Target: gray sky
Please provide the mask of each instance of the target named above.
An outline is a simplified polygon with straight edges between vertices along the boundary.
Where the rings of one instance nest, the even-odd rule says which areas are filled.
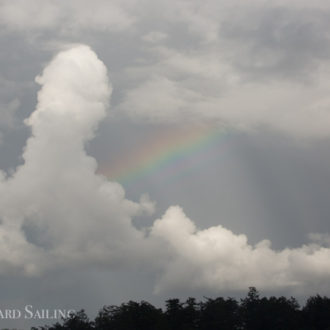
[[[329,294],[330,256],[329,238],[330,154],[330,100],[328,92],[330,77],[329,17],[330,7],[323,1],[236,1],[209,1],[202,4],[195,1],[91,1],[5,0],[0,2],[0,220],[0,266],[1,306],[19,308],[29,303],[39,308],[84,308],[92,314],[104,305],[144,299],[159,305],[169,297],[225,295],[243,296],[249,286],[255,286],[267,294],[293,294],[302,299],[311,293]],[[7,326],[27,327],[26,320],[8,321]]]

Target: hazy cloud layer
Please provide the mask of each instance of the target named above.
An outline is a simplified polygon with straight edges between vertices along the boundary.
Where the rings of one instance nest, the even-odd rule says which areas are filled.
[[[55,3],[49,0],[44,1],[40,0],[25,1],[21,0],[14,2],[5,0],[1,2],[0,14],[2,25],[11,30],[24,31],[28,30],[37,32],[58,29],[61,34],[75,33],[82,30],[89,29],[100,31],[113,30],[118,31],[126,29],[133,23],[134,19],[129,15],[125,9],[125,1],[111,1],[99,0],[91,2],[87,0],[79,1],[78,0],[66,1],[60,0]],[[37,17],[39,19],[31,19]]]
[[[139,116],[155,121],[214,120],[226,127],[247,130],[266,128],[282,132],[295,137],[325,138],[329,136],[329,101],[327,88],[329,81],[329,43],[328,28],[329,8],[310,7],[306,6],[298,10],[294,4],[285,4],[279,1],[262,3],[255,1],[246,6],[242,1],[236,1],[230,5],[223,2],[213,2],[198,6],[190,2],[181,2],[176,6],[181,15],[177,15],[178,19],[187,28],[186,39],[197,37],[186,46],[175,46],[168,42],[155,40],[152,46],[147,45],[148,50],[154,56],[154,60],[128,69],[128,77],[139,78],[141,83],[128,91],[119,109],[126,111],[134,117]],[[172,32],[165,40],[170,40],[175,38]]]
[[[117,183],[95,174],[97,167],[96,161],[85,153],[84,144],[93,137],[98,124],[106,115],[111,89],[105,66],[88,46],[78,45],[61,52],[46,66],[41,76],[35,78],[41,86],[36,109],[25,123],[31,127],[32,135],[28,140],[23,154],[24,164],[10,177],[1,172],[0,183],[0,210],[1,274],[6,275],[18,271],[25,275],[34,276],[59,268],[101,267],[112,270],[124,267],[137,267],[141,265],[158,275],[155,285],[155,292],[184,288],[212,290],[227,289],[244,289],[250,285],[271,289],[280,288],[293,288],[304,293],[312,282],[315,287],[329,281],[330,270],[329,261],[330,256],[329,239],[327,235],[311,234],[312,242],[299,248],[276,251],[272,249],[269,241],[265,240],[253,246],[249,244],[246,235],[238,235],[220,225],[201,230],[187,217],[179,206],[172,206],[150,228],[138,229],[132,225],[132,218],[142,213],[152,214],[154,205],[147,196],[142,196],[139,204],[126,199],[124,189]]]

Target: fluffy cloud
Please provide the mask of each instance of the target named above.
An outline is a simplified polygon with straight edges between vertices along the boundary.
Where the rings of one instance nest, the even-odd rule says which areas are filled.
[[[22,266],[26,272],[35,272],[64,263],[114,262],[124,258],[125,251],[129,249],[129,244],[123,242],[138,242],[143,235],[131,226],[131,217],[145,210],[149,212],[151,207],[146,198],[139,204],[126,200],[121,186],[103,179],[95,174],[97,165],[95,160],[87,155],[84,150],[84,143],[92,138],[98,123],[105,116],[111,90],[105,66],[87,46],[77,46],[72,49],[59,53],[45,69],[42,75],[37,78],[37,82],[43,86],[38,95],[38,104],[36,109],[26,121],[27,125],[31,126],[32,135],[27,142],[23,155],[24,164],[17,169],[13,176],[3,180],[0,187],[1,196],[0,211],[2,222],[1,226],[2,258],[9,265],[1,268],[3,273],[10,267]]]
[[[96,174],[97,162],[85,153],[84,144],[92,138],[99,122],[105,117],[111,90],[106,68],[89,47],[80,45],[59,53],[36,79],[41,86],[36,109],[25,123],[31,127],[32,135],[28,140],[23,155],[24,162],[10,178],[0,171],[0,249],[1,274],[21,273],[25,275],[37,275],[56,268],[101,267],[112,268],[141,265],[159,275],[155,288],[156,292],[178,288],[210,290],[229,289],[244,289],[251,284],[263,288],[295,288],[305,291],[308,284],[328,282],[330,271],[329,261],[330,253],[327,236],[314,234],[310,237],[315,241],[296,249],[273,250],[269,241],[265,240],[254,246],[250,245],[245,235],[237,235],[222,226],[199,230],[178,205],[170,207],[161,219],[156,220],[150,228],[136,229],[131,222],[133,217],[144,212],[151,215],[154,205],[144,194],[138,204],[126,199],[124,190],[120,185]]]
[[[330,274],[330,267],[327,261],[330,257],[330,247],[322,247],[318,239],[319,235],[314,234],[311,238],[318,242],[307,245],[294,249],[286,249],[279,251],[271,250],[271,241],[263,240],[254,246],[250,245],[245,235],[237,235],[222,226],[217,226],[199,231],[191,220],[187,218],[180,207],[170,207],[161,219],[155,221],[151,235],[162,243],[168,252],[168,261],[163,265],[163,272],[156,287],[156,291],[171,289],[194,289],[198,288],[211,290],[224,289],[243,289],[252,285],[267,289],[282,288],[309,289],[305,287],[315,281],[325,280]]]

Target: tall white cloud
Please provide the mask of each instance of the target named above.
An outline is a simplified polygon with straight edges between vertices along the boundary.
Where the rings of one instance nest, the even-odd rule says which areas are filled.
[[[95,159],[87,155],[84,149],[84,143],[92,137],[99,121],[105,117],[111,91],[105,67],[92,50],[86,46],[77,46],[69,50],[59,53],[45,69],[42,75],[37,78],[37,82],[43,86],[38,95],[38,106],[26,122],[32,129],[32,136],[28,140],[23,154],[24,164],[18,168],[14,175],[1,183],[1,193],[0,212],[2,220],[2,257],[15,267],[17,262],[21,266],[29,265],[29,270],[37,271],[65,263],[110,262],[121,259],[130,246],[129,242],[138,242],[143,235],[131,226],[131,216],[143,211],[153,209],[145,198],[140,205],[125,199],[124,191],[120,185],[110,182],[95,174],[97,166]],[[5,253],[6,247],[13,250],[15,254]],[[16,253],[18,261],[13,259]]]
[[[153,203],[143,195],[139,204],[126,199],[124,189],[118,184],[96,174],[97,164],[94,158],[87,155],[83,145],[92,138],[99,122],[105,117],[111,91],[106,68],[89,47],[78,45],[70,49],[60,52],[46,67],[36,81],[41,85],[36,109],[25,122],[31,127],[32,135],[28,140],[23,155],[24,162],[10,178],[0,171],[0,273],[4,275],[19,272],[25,275],[37,275],[57,268],[104,267],[111,269],[141,264],[152,272],[158,272],[159,277],[155,287],[156,292],[176,288],[217,290],[225,288],[244,289],[251,284],[263,288],[294,288],[305,291],[312,282],[316,285],[329,282],[330,268],[329,264],[330,250],[326,237],[315,234],[311,237],[316,241],[295,249],[273,250],[269,241],[265,240],[254,246],[250,245],[245,235],[237,235],[222,226],[199,230],[178,205],[170,207],[161,219],[156,220],[151,227],[138,230],[132,223],[132,218],[142,212],[153,213]]]

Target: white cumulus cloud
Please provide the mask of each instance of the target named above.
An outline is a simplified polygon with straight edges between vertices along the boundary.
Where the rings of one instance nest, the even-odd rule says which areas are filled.
[[[84,149],[84,143],[92,137],[99,121],[105,117],[111,91],[105,66],[88,46],[77,46],[72,49],[59,53],[44,70],[43,74],[35,79],[42,86],[38,96],[38,106],[26,122],[31,127],[32,135],[28,140],[23,154],[24,164],[17,169],[13,176],[3,180],[0,185],[1,199],[0,205],[2,249],[1,259],[7,261],[9,265],[27,267],[27,271],[37,271],[65,263],[111,262],[121,260],[129,247],[128,242],[138,242],[143,235],[132,227],[130,222],[132,216],[144,210],[148,212],[153,211],[149,201],[144,197],[141,204],[134,203],[125,199],[124,189],[118,184],[110,182],[95,174],[97,166],[95,159],[87,155]],[[3,273],[8,267],[2,267]],[[9,248],[14,253],[7,253]]]
[[[244,289],[252,285],[262,288],[270,289],[279,288],[288,288],[300,290],[308,290],[307,285],[315,285],[315,281],[326,280],[330,274],[330,267],[328,261],[330,257],[330,249],[313,243],[294,249],[287,248],[280,251],[272,250],[270,241],[264,240],[254,246],[248,243],[248,238],[244,234],[238,235],[221,226],[216,226],[201,230],[197,229],[193,222],[186,216],[180,207],[174,206],[169,208],[161,219],[155,221],[152,230],[151,235],[159,241],[168,252],[167,262],[161,265],[163,271],[155,291],[161,291],[169,289],[207,289],[211,291],[221,289]]]

